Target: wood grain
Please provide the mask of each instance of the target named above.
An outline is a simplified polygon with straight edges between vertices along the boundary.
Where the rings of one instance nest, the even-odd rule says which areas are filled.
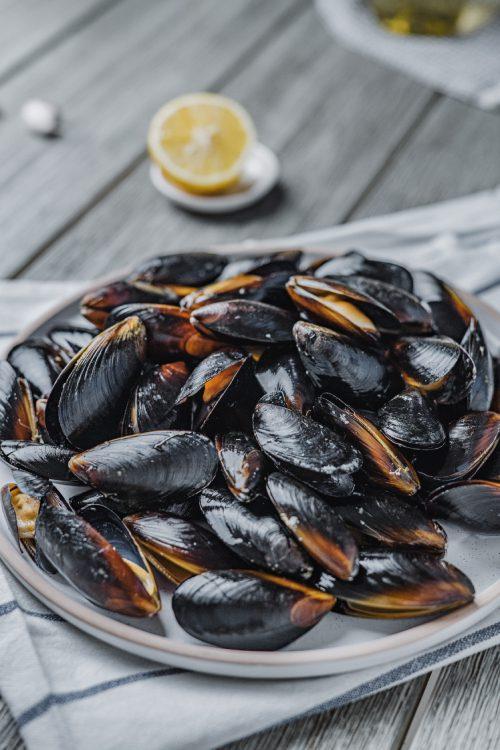
[[[190,214],[174,207],[154,191],[149,182],[147,163],[142,163],[32,264],[28,271],[29,278],[94,277],[111,268],[118,268],[141,257],[161,252],[168,248],[287,234],[340,221],[410,128],[431,96],[422,87],[376,64],[367,65],[361,58],[333,43],[311,10],[296,19],[221,90],[243,101],[255,117],[262,140],[277,150],[283,166],[283,186],[253,209],[218,218]],[[314,81],[314,85],[304,85],[305,80]]]
[[[21,103],[36,90],[38,96],[49,98],[61,106],[65,123],[63,137],[49,141],[35,138],[23,131],[14,117],[3,122],[0,144],[0,192],[2,199],[0,206],[0,273],[8,274],[57,235],[87,206],[95,203],[144,152],[147,124],[153,112],[169,97],[184,91],[216,88],[240,65],[245,65],[248,54],[257,50],[261,40],[272,36],[275,25],[300,9],[300,0],[251,0],[231,0],[221,13],[219,0],[187,0],[179,4],[176,0],[150,0],[146,7],[135,0],[125,0],[111,8],[94,22],[41,58],[2,88],[2,102],[8,111],[17,111]]]

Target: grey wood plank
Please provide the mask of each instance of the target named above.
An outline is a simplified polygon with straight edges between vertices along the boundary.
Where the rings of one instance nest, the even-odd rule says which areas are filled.
[[[330,38],[311,9],[293,21],[286,32],[278,36],[221,90],[240,99],[255,117],[262,141],[276,149],[283,165],[283,186],[253,209],[220,218],[202,217],[179,210],[155,192],[149,182],[147,163],[141,163],[107,196],[27,269],[30,278],[94,277],[111,268],[117,268],[145,256],[177,246],[287,234],[340,221],[412,125],[431,95],[419,85],[374,63],[369,65],[360,57],[340,47]]]
[[[426,710],[420,715],[418,726],[412,732],[404,746],[405,750],[424,748],[428,750],[441,750],[446,747],[462,750],[496,750],[500,745],[500,692],[499,687],[500,665],[500,647],[496,647],[454,664],[442,670],[431,691],[426,704]]]
[[[361,201],[352,216],[375,215],[461,196],[475,191],[494,187],[500,183],[500,117],[498,113],[488,113],[450,99],[444,98],[438,100],[418,129],[412,133],[403,149],[395,154],[371,192]]]
[[[174,0],[151,0],[146,6],[133,0],[124,0],[31,66],[2,88],[2,101],[7,111],[17,111],[22,102],[34,92],[61,105],[65,122],[63,137],[49,141],[32,137],[21,128],[15,117],[3,122],[0,137],[0,221],[2,228],[0,243],[0,269],[5,275],[52,239],[85,207],[96,201],[145,151],[145,135],[149,119],[160,104],[173,95],[189,90],[217,88],[237,64],[244,65],[247,55],[275,32],[281,22],[302,8],[299,0],[276,0],[272,4],[262,0],[238,0],[225,4],[223,14],[218,0],[178,2]]]
[[[42,0],[21,0],[1,0],[0,5],[0,82],[4,81],[20,69],[31,62],[38,55],[81,26],[85,21],[95,17],[102,10],[118,0]]]
[[[269,748],[277,750],[324,750],[331,748],[338,750],[388,750],[399,747],[399,742],[405,731],[407,721],[418,702],[425,684],[425,678],[420,678],[404,685],[383,692],[358,702],[308,718],[295,721],[283,726],[260,733],[250,738],[224,746],[221,750],[263,750]]]

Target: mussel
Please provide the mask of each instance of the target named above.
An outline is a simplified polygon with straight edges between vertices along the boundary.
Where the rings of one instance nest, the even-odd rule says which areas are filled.
[[[289,311],[266,303],[242,299],[234,299],[225,301],[213,303],[194,310],[191,315],[190,320],[197,330],[210,337],[235,343],[278,344],[289,342],[293,340],[292,329],[296,319],[295,315]]]
[[[244,274],[251,274],[258,275],[262,277],[277,273],[285,272],[290,275],[296,271],[302,255],[301,250],[286,250],[262,255],[256,255],[245,257],[236,257],[226,265],[219,278],[219,280],[229,279]]]
[[[195,523],[161,512],[148,512],[125,517],[124,522],[134,537],[138,541],[150,563],[172,582],[178,584],[195,574],[208,570],[232,568],[239,566],[239,559],[213,534]]]
[[[281,575],[297,576],[305,580],[312,575],[313,566],[306,554],[268,508],[240,504],[226,489],[216,488],[207,488],[199,496],[200,507],[206,521],[220,540],[244,561],[267,571]]]
[[[161,606],[154,577],[144,556],[125,526],[114,512],[103,505],[90,505],[83,508],[80,515],[75,514],[62,503],[57,493],[48,493],[41,506],[36,525],[36,544],[56,569],[72,585],[94,604],[124,615],[139,617],[151,616],[157,613]]]
[[[35,531],[35,526],[39,511],[40,505],[40,500],[33,496],[22,492],[18,486],[14,483],[9,483],[2,488],[1,493],[1,499],[5,514],[14,537],[18,542],[21,548],[25,550],[34,561],[36,558]]]
[[[241,502],[247,502],[257,499],[264,492],[265,460],[264,455],[249,435],[242,432],[229,432],[223,435],[216,436],[215,443],[221,468],[230,492]]]
[[[114,496],[139,509],[157,508],[170,502],[193,495],[211,482],[217,469],[217,454],[210,440],[205,436],[189,431],[165,430],[137,434],[109,441],[74,456],[69,463],[69,468],[80,480],[107,495]]]
[[[468,577],[454,566],[432,554],[399,551],[397,552],[377,552],[363,553],[360,558],[358,575],[351,581],[330,580],[330,585],[324,585],[328,579],[325,575],[317,584],[343,600],[341,609],[344,613],[364,617],[391,618],[404,618],[436,614],[455,609],[473,600],[474,588]]]
[[[35,474],[43,478],[64,482],[75,482],[75,478],[68,469],[68,462],[75,452],[60,446],[28,441],[5,440],[0,442],[0,455],[13,466]]]
[[[397,264],[386,261],[380,261],[369,258],[354,250],[352,250],[342,255],[328,258],[315,269],[315,276],[320,278],[342,276],[361,276],[382,281],[409,292],[413,292],[413,277],[407,269]]]
[[[482,331],[480,324],[475,318],[471,317],[469,325],[460,343],[475,365],[476,375],[466,398],[466,406],[468,411],[485,411],[489,409],[492,402],[494,390],[494,380],[493,361]]]
[[[59,377],[49,396],[45,412],[46,427],[52,439],[56,442],[66,441],[75,448],[84,449],[120,434],[120,424],[130,393],[145,359],[146,336],[144,327],[138,317],[131,317],[99,334],[69,362]]]
[[[257,572],[228,570],[230,571],[209,571],[189,579],[176,589],[172,602],[174,614],[180,626],[194,637],[224,648],[234,648],[271,650],[281,648],[304,634],[320,620],[334,606],[335,598],[331,595],[292,581],[272,575]]]
[[[434,327],[439,334],[450,337],[457,342],[461,341],[472,316],[472,312],[455,290],[450,287],[432,273],[425,271],[413,271],[414,293],[431,309]]]
[[[311,410],[314,399],[314,384],[307,374],[300,358],[294,349],[271,348],[263,352],[255,368],[257,379],[264,392],[271,394],[279,390],[284,396],[288,407],[297,409],[301,413],[306,414]]]
[[[0,439],[30,440],[37,438],[37,429],[33,401],[28,383],[23,378],[18,378],[14,369],[7,361],[0,361]]]
[[[407,385],[418,389],[442,404],[456,404],[468,395],[470,391],[476,376],[476,369],[474,363],[468,353],[458,344],[450,338],[445,337],[432,336],[427,338],[421,337],[404,337],[397,341],[393,347],[392,352],[396,362]]]
[[[275,305],[286,308],[288,299],[285,289],[285,284],[289,277],[287,272],[280,272],[264,276],[260,276],[253,274],[243,274],[226,279],[195,290],[182,299],[180,303],[181,308],[192,311],[205,305],[232,299],[248,299]]]
[[[171,284],[193,286],[202,286],[213,281],[220,275],[227,263],[227,258],[222,255],[215,253],[190,249],[186,251],[153,257],[140,264],[130,275],[130,279],[134,281],[144,281],[156,284]]]
[[[349,579],[356,573],[358,561],[358,549],[354,538],[343,521],[329,504],[310,489],[297,481],[278,473],[272,473],[267,480],[268,493],[282,521],[307,551],[321,566],[340,579]]]
[[[419,390],[412,388],[407,388],[395,396],[378,411],[378,426],[390,441],[404,448],[415,450],[432,450],[440,447],[446,442],[446,433],[433,405]]]
[[[150,287],[146,287],[123,280],[120,280],[89,292],[82,298],[80,305],[81,314],[98,328],[102,329],[106,326],[109,315],[114,308],[125,305],[137,303],[153,303],[176,304],[182,296],[174,293],[170,294],[162,293]]]
[[[55,344],[66,357],[65,364],[69,360],[91,341],[94,336],[98,333],[98,329],[94,328],[87,328],[68,325],[54,328],[50,331],[49,336],[50,340]]]
[[[429,512],[439,518],[449,519],[477,531],[496,534],[500,533],[500,481],[472,480],[452,483],[437,490],[429,496],[427,501]]]
[[[313,411],[317,418],[338,429],[344,430],[355,443],[363,455],[364,461],[364,471],[374,483],[394,492],[405,495],[414,495],[420,488],[420,483],[416,472],[411,463],[387,439],[373,423],[368,419],[331,394],[324,394],[316,400]]]
[[[293,331],[299,353],[308,374],[318,388],[336,393],[349,403],[366,408],[376,408],[387,401],[397,390],[399,379],[383,353],[375,348],[362,346],[348,337],[325,327],[299,320],[295,325]]]
[[[7,359],[19,375],[27,381],[34,395],[39,396],[44,396],[48,394],[66,362],[65,354],[56,344],[48,339],[40,338],[38,339],[29,339],[13,347],[10,351]]]
[[[188,420],[184,410],[175,404],[178,395],[186,381],[189,373],[185,363],[180,361],[161,365],[157,365],[144,370],[131,393],[123,421],[124,433],[138,433],[161,429],[180,428],[188,426]]]
[[[261,448],[272,460],[279,469],[292,475],[321,492],[335,495],[347,495],[354,490],[353,476],[361,467],[362,462],[360,454],[342,434],[308,418],[280,403],[270,403],[265,396],[256,406],[253,420],[254,434]]]

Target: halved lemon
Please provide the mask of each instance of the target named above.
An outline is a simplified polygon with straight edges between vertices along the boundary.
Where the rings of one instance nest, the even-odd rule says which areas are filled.
[[[191,192],[200,193],[220,192],[237,181],[248,153],[255,141],[255,127],[249,115],[243,107],[229,98],[209,93],[196,93],[175,98],[163,106],[156,114],[151,122],[148,134],[148,148],[151,158],[160,168],[166,178]]]

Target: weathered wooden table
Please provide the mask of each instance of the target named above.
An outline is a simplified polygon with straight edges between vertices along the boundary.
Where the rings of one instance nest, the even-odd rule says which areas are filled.
[[[452,197],[500,184],[500,118],[441,96],[395,72],[340,47],[325,30],[311,5],[301,0],[203,0],[149,0],[148,4],[131,0],[0,0],[0,225],[0,276],[45,279],[88,278],[171,247],[283,235]],[[283,165],[283,184],[256,207],[236,215],[218,218],[199,217],[174,209],[148,183],[145,136],[148,120],[159,105],[172,96],[191,90],[221,91],[237,98],[253,113],[262,140],[277,150]],[[427,748],[500,748],[499,689],[500,649],[495,649],[347,707],[293,723],[230,746],[234,750],[257,748]],[[61,138],[43,142],[27,134],[18,119],[22,102],[33,96],[50,99],[62,107],[65,127]],[[12,750],[23,746],[6,706],[0,710],[0,746]]]

